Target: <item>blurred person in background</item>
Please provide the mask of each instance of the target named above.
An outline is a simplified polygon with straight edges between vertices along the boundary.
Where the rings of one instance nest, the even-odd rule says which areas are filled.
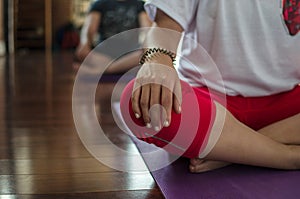
[[[122,73],[138,65],[139,59],[143,51],[139,49],[139,36],[135,34],[130,35],[126,34],[125,38],[116,38],[117,41],[113,42],[119,45],[105,47],[100,49],[95,47],[102,42],[119,33],[129,30],[142,27],[147,27],[151,25],[151,23],[144,9],[144,2],[140,0],[98,0],[92,3],[82,29],[80,41],[75,53],[75,58],[74,69],[79,69],[80,65],[91,51],[95,49],[92,59],[94,64],[89,64],[89,67],[84,67],[84,73],[94,75],[102,71],[105,64],[103,63],[108,63],[126,49],[138,49],[127,53],[112,62],[105,72],[110,74],[113,73]]]

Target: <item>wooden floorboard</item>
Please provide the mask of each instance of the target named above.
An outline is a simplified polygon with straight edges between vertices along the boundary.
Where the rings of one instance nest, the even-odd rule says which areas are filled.
[[[124,191],[103,192],[83,193],[74,193],[52,194],[48,194],[22,195],[4,195],[6,194],[1,195],[3,198],[8,199],[42,199],[94,199],[98,199],[96,198],[105,199],[132,199],[130,198],[139,199],[162,199],[164,198],[161,194],[159,189],[154,188],[151,190],[140,190],[128,191],[130,190]]]
[[[136,164],[137,148],[128,136],[122,132],[115,122],[111,112],[111,94],[115,86],[115,82],[107,82],[100,85],[101,92],[96,94],[96,107],[98,119],[108,139],[116,146],[130,153],[125,156],[115,153],[106,142],[99,140],[93,150],[101,151],[101,161],[97,160],[85,147],[76,130],[72,113],[72,96],[75,74],[72,68],[72,52],[57,52],[49,55],[43,52],[29,52],[8,57],[0,58],[0,199],[38,199],[42,198],[49,199],[122,198],[144,198],[148,199],[155,198],[159,199],[164,197],[146,167],[136,172],[131,171],[132,164]],[[109,162],[120,162],[129,172],[110,167]]]

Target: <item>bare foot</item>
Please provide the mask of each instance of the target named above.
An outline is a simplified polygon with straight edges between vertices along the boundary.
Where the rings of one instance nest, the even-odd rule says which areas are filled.
[[[208,160],[196,158],[192,158],[191,160],[190,158],[190,163],[189,168],[190,172],[195,173],[199,173],[208,171],[224,167],[230,164],[232,164],[231,163],[219,161]]]

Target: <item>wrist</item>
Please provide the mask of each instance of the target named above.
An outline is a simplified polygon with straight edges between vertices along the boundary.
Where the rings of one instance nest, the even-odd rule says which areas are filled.
[[[176,60],[176,54],[173,52],[166,49],[160,48],[150,48],[145,51],[140,59],[140,63],[141,65],[147,62],[152,62],[152,61],[156,62],[158,58],[159,59],[166,59],[171,60],[173,66]]]

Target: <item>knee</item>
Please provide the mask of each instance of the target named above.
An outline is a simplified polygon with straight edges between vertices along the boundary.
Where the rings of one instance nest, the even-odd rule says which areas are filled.
[[[121,97],[121,112],[125,123],[134,136],[148,143],[153,144],[164,149],[169,152],[176,155],[181,155],[190,158],[198,157],[200,149],[209,130],[209,125],[211,121],[212,107],[211,102],[204,97],[197,98],[192,88],[186,82],[181,82],[182,95],[183,101],[181,114],[178,114],[173,111],[171,117],[172,119],[169,127],[165,127],[158,132],[151,129],[146,128],[142,119],[137,119],[132,109],[131,101],[131,97],[134,86],[134,79],[125,88]],[[200,108],[206,117],[200,117]],[[201,103],[197,103],[200,99]],[[191,115],[192,111],[195,115]]]
[[[134,136],[141,140],[146,142],[150,144],[153,144],[161,148],[163,148],[167,151],[173,154],[182,155],[182,148],[174,143],[170,144],[174,138],[178,136],[178,131],[180,124],[181,118],[181,114],[176,114],[173,110],[172,115],[172,120],[169,127],[165,127],[158,132],[153,129],[147,128],[144,123],[142,118],[137,119],[133,111],[131,103],[131,98],[132,92],[134,88],[134,79],[125,87],[121,96],[120,103],[120,107],[122,116],[124,121],[128,128]],[[177,140],[183,140],[178,138],[177,138]],[[185,135],[180,135],[183,136]]]

